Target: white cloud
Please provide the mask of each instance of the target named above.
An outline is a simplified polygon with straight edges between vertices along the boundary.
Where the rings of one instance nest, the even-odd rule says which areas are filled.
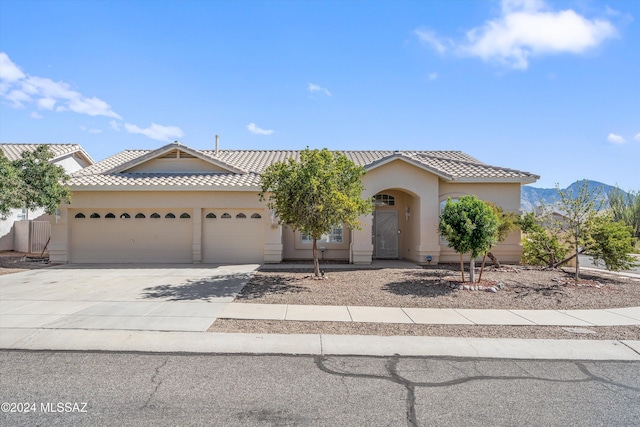
[[[634,138],[636,141],[640,141],[640,133],[637,133]]]
[[[125,122],[124,127],[129,133],[144,135],[152,139],[162,141],[171,141],[183,136],[183,131],[179,127],[173,126],[164,126],[152,123],[150,127],[144,129],[132,124],[126,123]]]
[[[107,102],[94,96],[88,97],[72,89],[68,83],[61,81],[57,82],[45,77],[27,75],[13,62],[5,52],[0,52],[0,97],[10,101],[12,108],[25,108],[26,103],[35,103],[38,109],[59,112],[71,111],[79,114],[91,116],[102,116],[122,120],[121,116],[115,112]],[[141,134],[155,140],[164,141],[170,141],[183,136],[183,131],[177,126],[164,126],[153,123],[147,128],[142,128],[125,122],[124,127],[130,133]],[[120,131],[120,125],[116,120],[112,120],[108,123],[113,130]],[[94,134],[101,133],[101,129],[81,127],[80,128]],[[42,118],[42,115],[34,111],[29,115],[34,118]],[[266,131],[256,128],[260,132],[269,134],[274,131]]]
[[[622,136],[611,133],[610,133],[607,138],[607,141],[611,143],[617,144],[621,144],[625,142],[625,140]]]
[[[443,53],[448,50],[447,45],[447,41],[438,37],[433,30],[426,29],[418,29],[414,31],[421,43],[425,44],[429,46],[439,53]]]
[[[271,130],[268,130],[262,129],[257,126],[253,123],[251,123],[246,126],[249,131],[253,134],[266,135],[270,135],[275,131]]]
[[[427,76],[429,80],[436,80],[439,76],[437,72],[433,72],[429,74],[427,75],[429,76]]]
[[[23,108],[26,102],[35,102],[39,109],[53,110],[56,103],[61,103],[55,108],[55,112],[70,111],[91,116],[103,116],[121,119],[119,115],[113,111],[110,105],[101,99],[94,97],[89,98],[71,89],[70,85],[62,81],[56,82],[48,78],[26,75],[17,65],[13,63],[5,52],[0,52],[0,95],[11,102],[13,108]]]
[[[43,117],[42,115],[35,111],[34,111],[30,113],[30,117],[36,119],[42,119]]]
[[[310,83],[308,85],[308,89],[310,93],[319,92],[323,93],[327,96],[332,96],[331,92],[326,88],[320,86],[316,84]]]
[[[11,101],[11,106],[14,108],[25,108],[23,102],[28,102],[32,99],[22,91],[18,90],[13,90],[4,96],[7,100]]]
[[[69,110],[81,114],[85,114],[91,116],[103,116],[121,119],[121,116],[111,110],[110,105],[96,97],[88,98],[80,97],[82,98],[76,98],[69,101],[68,106]]]
[[[0,52],[0,80],[11,83],[22,79],[26,76],[17,65],[13,63],[5,52]]]
[[[596,47],[606,40],[617,35],[616,29],[611,22],[605,19],[589,19],[570,9],[558,11],[553,11],[543,0],[503,0],[500,16],[468,31],[464,42],[452,43],[454,52],[460,55],[478,57],[484,61],[502,64],[515,69],[528,69],[530,57],[561,53],[581,54]],[[447,49],[445,42],[432,31],[423,29],[415,31],[421,42],[429,45],[439,52],[444,53]]]
[[[37,104],[40,109],[53,110],[54,106],[57,101],[55,99],[49,98],[42,98],[37,101]]]

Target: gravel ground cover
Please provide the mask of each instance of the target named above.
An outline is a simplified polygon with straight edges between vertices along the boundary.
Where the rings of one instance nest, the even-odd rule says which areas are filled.
[[[309,272],[275,271],[258,272],[236,298],[235,303],[372,306],[393,307],[494,309],[595,309],[640,306],[640,279],[615,275],[605,271],[582,270],[580,282],[575,283],[571,269],[545,269],[536,267],[504,266],[500,269],[489,267],[483,274],[483,286],[503,285],[497,292],[456,289],[462,284],[460,273],[455,266],[443,265],[425,269],[397,268],[328,271],[323,280],[314,280]],[[362,335],[397,335],[550,339],[615,339],[640,340],[640,326],[589,327],[590,333],[572,332],[558,326],[488,326],[391,324],[344,322],[310,322],[219,319],[208,330],[212,332],[357,334]]]
[[[0,275],[13,273],[45,267],[49,266],[48,259],[44,258],[41,259],[38,255],[28,254],[11,251],[0,251]]]

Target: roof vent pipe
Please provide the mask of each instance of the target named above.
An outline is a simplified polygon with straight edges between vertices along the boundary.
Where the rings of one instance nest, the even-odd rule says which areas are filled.
[[[219,144],[219,136],[217,135],[215,135],[215,152],[216,156],[218,154]]]

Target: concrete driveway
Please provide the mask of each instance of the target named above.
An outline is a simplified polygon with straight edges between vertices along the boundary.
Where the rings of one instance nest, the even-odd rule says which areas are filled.
[[[258,264],[248,265],[201,265],[195,266],[105,265],[61,266],[0,276],[0,328],[74,329],[180,331],[205,331],[242,288],[258,268]]]

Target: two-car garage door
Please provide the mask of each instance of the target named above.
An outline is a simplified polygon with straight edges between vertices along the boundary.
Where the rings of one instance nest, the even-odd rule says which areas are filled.
[[[193,257],[192,250],[193,230],[192,215],[190,211],[183,210],[173,211],[155,211],[130,210],[126,211],[86,211],[71,213],[71,263],[192,263]]]
[[[193,211],[188,209],[168,210],[114,210],[70,211],[70,262],[75,263],[192,263],[194,259],[194,232]],[[202,263],[263,263],[263,232],[262,214],[254,211],[228,210],[205,210],[202,214],[201,230],[194,231],[196,235],[201,232]]]

